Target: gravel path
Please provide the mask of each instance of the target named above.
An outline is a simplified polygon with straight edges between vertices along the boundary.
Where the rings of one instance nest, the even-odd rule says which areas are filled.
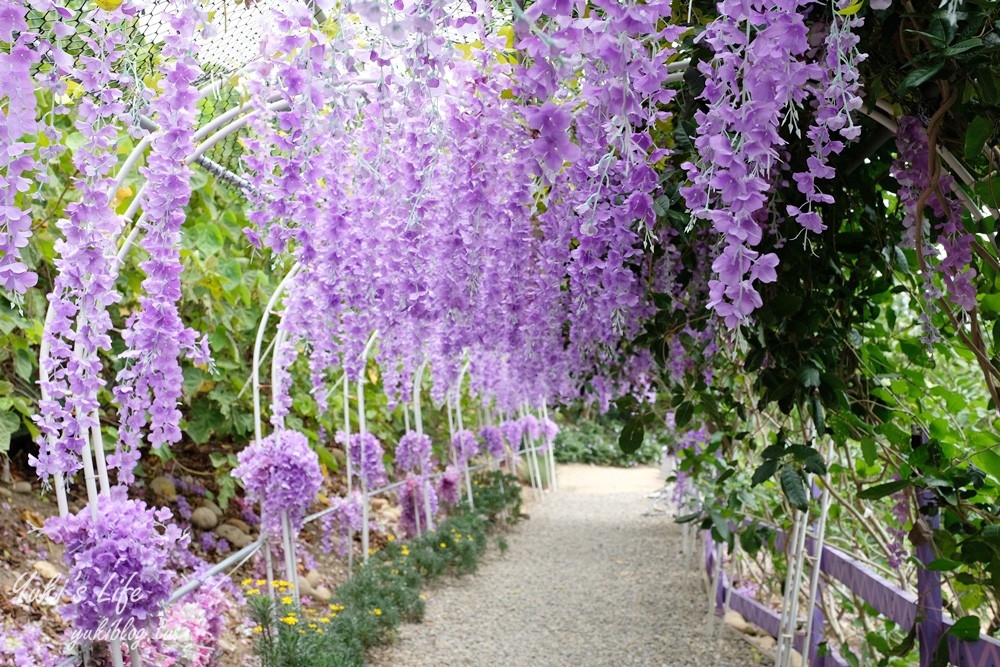
[[[655,468],[621,470],[574,466],[559,467],[559,492],[528,508],[530,519],[521,523],[508,537],[510,548],[505,555],[492,553],[475,576],[449,581],[430,591],[426,619],[422,624],[403,625],[397,642],[371,652],[371,664],[377,667],[482,666],[537,667],[740,667],[761,664],[758,653],[728,628],[718,641],[705,634],[706,600],[700,575],[682,567],[680,528],[667,516],[642,516],[650,505],[646,495],[660,484]]]

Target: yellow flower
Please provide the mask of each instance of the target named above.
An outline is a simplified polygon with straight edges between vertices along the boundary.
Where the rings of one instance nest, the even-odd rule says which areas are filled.
[[[323,634],[323,630],[321,629],[317,629],[316,632],[316,634]]]
[[[405,544],[402,548],[401,552],[403,556],[406,556],[410,554],[410,552],[407,546]]]
[[[331,620],[327,617],[323,617],[319,619],[320,624],[321,623],[329,623],[330,621]]]
[[[288,625],[295,625],[298,623],[298,619],[291,615],[281,618],[281,622],[285,623]]]
[[[244,587],[250,586],[252,583],[252,579],[247,578],[242,581],[241,584]]]
[[[392,535],[390,535],[386,538],[389,542],[393,542],[395,539],[396,538]]]
[[[266,584],[267,583],[266,580],[261,579],[257,579],[255,583],[257,586],[261,586]]]
[[[422,594],[420,594],[419,597],[421,600],[425,600],[427,599],[426,595]]]
[[[252,631],[255,633],[261,633],[262,631],[262,627],[258,625],[259,626],[255,626]]]
[[[247,593],[249,595],[255,595],[260,593],[259,589],[255,588],[248,590]]]
[[[379,608],[375,608],[373,612],[376,616],[378,616],[382,615],[382,610]]]
[[[444,542],[441,542],[440,545],[441,548],[446,548],[447,546],[448,545]]]
[[[310,623],[309,622],[308,627],[314,629],[318,628],[318,625],[315,623]]]
[[[290,605],[293,604],[293,599],[290,597],[283,597],[281,600],[282,604],[286,605]]]

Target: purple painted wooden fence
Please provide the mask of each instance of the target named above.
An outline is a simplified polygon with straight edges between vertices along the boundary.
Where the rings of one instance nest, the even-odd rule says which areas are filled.
[[[927,667],[942,635],[954,622],[942,616],[942,600],[939,573],[922,569],[918,575],[918,596],[903,590],[847,554],[825,544],[820,561],[821,571],[841,582],[883,615],[904,628],[912,628],[918,622],[918,639],[920,643],[921,667]],[[951,663],[963,667],[1000,667],[1000,640],[982,635],[978,641],[967,642],[947,634]],[[730,592],[730,608],[772,636],[777,637],[779,631],[780,615],[745,592],[733,588]],[[824,621],[821,613],[812,618],[814,640],[809,648],[811,667],[847,667],[847,663],[832,646],[826,656],[818,656],[819,638],[824,636]],[[709,532],[705,532],[706,566],[711,582],[718,553]],[[722,610],[725,597],[732,584],[723,572],[716,594],[717,609]],[[925,564],[935,557],[929,546],[918,548],[918,556]],[[783,550],[786,536],[779,530],[775,542],[775,549]],[[803,633],[797,633],[794,642],[795,648],[802,653]],[[807,548],[811,551],[815,548],[811,538],[807,538]]]

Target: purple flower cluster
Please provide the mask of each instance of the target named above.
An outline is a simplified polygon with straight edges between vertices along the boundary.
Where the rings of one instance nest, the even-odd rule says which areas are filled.
[[[462,429],[455,433],[451,441],[458,465],[464,465],[471,459],[480,453],[480,444],[474,433],[467,429]]]
[[[364,481],[368,489],[373,489],[388,483],[388,477],[384,463],[384,450],[380,441],[370,433],[366,433],[363,440],[360,433],[351,434],[349,445],[343,431],[338,431],[335,437],[336,442],[347,448],[353,474],[360,480]]]
[[[919,233],[925,262],[929,264],[937,260],[933,267],[940,275],[952,303],[969,312],[977,307],[976,290],[973,282],[978,272],[971,266],[973,235],[966,230],[962,223],[963,205],[953,194],[955,186],[953,177],[945,172],[941,174],[936,184],[931,183],[928,168],[928,143],[926,130],[921,122],[913,117],[900,118],[897,136],[898,158],[893,162],[891,174],[899,184],[898,196],[905,209],[904,225],[907,229],[906,243],[914,247]],[[930,312],[934,310],[933,302],[942,293],[933,283],[933,275],[924,274],[924,296]],[[931,191],[925,202],[925,210],[920,211],[923,220],[922,229],[916,230],[917,206],[923,192],[929,187]],[[921,318],[927,340],[936,338],[928,312],[923,312]],[[934,230],[937,234],[934,244],[930,243],[928,215],[932,215],[935,221]],[[939,257],[935,244],[943,251],[943,257]]]
[[[541,451],[546,452],[548,448],[553,446],[560,429],[554,421],[548,418],[546,418],[541,421],[542,430],[544,437],[544,442]]]
[[[888,546],[889,550],[887,557],[889,567],[894,570],[899,569],[909,554],[906,544],[907,531],[906,527],[910,522],[910,511],[909,496],[905,490],[891,495],[894,502],[891,512],[894,520],[893,524],[889,526],[888,531],[893,540]],[[894,476],[898,480],[898,475]]]
[[[356,491],[350,497],[336,498],[332,501],[332,510],[320,518],[322,529],[322,548],[326,553],[335,552],[341,556],[346,556],[351,545],[351,536],[363,529],[363,510],[360,492]]]
[[[39,197],[39,189],[32,193],[32,182],[49,183],[50,177],[45,165],[54,163],[66,148],[54,119],[68,111],[59,100],[64,98],[74,60],[61,48],[62,39],[74,35],[75,29],[71,22],[58,20],[36,27],[28,24],[29,11],[41,13],[51,12],[62,19],[71,18],[72,11],[50,0],[36,0],[30,3],[6,1],[0,14],[0,43],[6,44],[0,55],[4,76],[0,83],[0,100],[4,100],[3,123],[5,130],[0,137],[0,170],[5,176],[0,182],[0,288],[18,305],[26,291],[37,283],[37,276],[23,261],[21,250],[28,244],[32,231],[32,219],[28,207],[20,205],[28,196]],[[48,109],[39,108],[35,92],[36,82],[51,92],[52,100]],[[43,60],[50,66],[33,74]],[[47,141],[38,141],[42,135]]]
[[[170,4],[165,16],[172,29],[165,38],[161,55],[167,62],[161,68],[161,93],[150,105],[160,129],[152,141],[150,153],[140,173],[146,180],[143,190],[143,214],[138,225],[142,233],[141,245],[149,257],[139,265],[145,273],[139,309],[130,315],[122,334],[127,349],[118,355],[127,362],[118,374],[114,393],[119,406],[119,439],[117,451],[108,458],[108,468],[117,468],[119,482],[132,483],[144,429],[149,425],[148,442],[153,448],[175,443],[181,439],[179,401],[184,378],[178,359],[182,351],[199,364],[211,361],[207,336],[200,339],[194,330],[184,326],[177,308],[181,295],[181,227],[185,220],[185,208],[191,197],[191,168],[186,160],[193,151],[198,112],[199,93],[194,83],[202,72],[195,58],[199,42],[195,34],[207,15],[199,2],[184,0]]]
[[[510,419],[501,423],[499,427],[512,451],[516,454],[520,450],[523,445],[522,441],[524,434],[524,425],[519,419]]]
[[[115,258],[122,222],[114,210],[115,182],[110,173],[117,163],[118,123],[128,128],[131,124],[121,97],[130,80],[118,71],[117,62],[123,57],[126,38],[119,29],[127,15],[136,11],[127,2],[114,11],[87,13],[81,16],[81,26],[86,28],[88,50],[77,57],[77,66],[70,72],[86,94],[78,101],[76,127],[85,141],[72,155],[77,174],[72,183],[80,197],[65,206],[66,218],[55,223],[64,236],[55,243],[57,273],[49,300],[51,315],[42,333],[49,348],[48,356],[42,359],[42,378],[39,383],[44,393],[36,420],[40,430],[38,456],[29,459],[43,479],[59,471],[70,475],[82,467],[80,456],[92,429],[100,428],[97,416],[99,390],[103,385],[103,365],[97,353],[111,347],[109,306],[121,300],[115,288],[118,267]]]
[[[438,484],[437,497],[447,506],[453,506],[458,504],[461,498],[461,472],[459,468],[450,464],[439,479]]]
[[[486,450],[494,459],[499,460],[504,457],[506,451],[503,432],[498,427],[491,425],[485,425],[480,432],[480,437],[483,441]]]
[[[151,627],[158,621],[162,607],[171,594],[174,577],[168,566],[171,551],[188,547],[189,536],[172,523],[169,508],[154,510],[141,501],[129,499],[125,487],[113,487],[109,493],[99,496],[96,517],[92,518],[89,506],[84,508],[77,514],[49,519],[43,530],[46,536],[64,545],[69,569],[67,593],[71,601],[60,609],[62,616],[76,628],[95,631],[103,621],[125,627],[130,623],[138,629]]]
[[[397,445],[395,452],[395,464],[397,471],[416,472],[425,472],[431,470],[432,444],[429,436],[411,431],[404,434]]]
[[[244,153],[250,205],[248,236],[255,246],[293,254],[300,271],[287,291],[282,328],[307,354],[314,397],[325,397],[326,369],[337,365],[353,376],[360,371],[360,352],[373,329],[393,334],[380,339],[377,354],[388,394],[408,396],[416,367],[430,360],[435,399],[455,382],[464,356],[476,367],[477,389],[512,411],[523,394],[548,398],[577,395],[591,368],[613,363],[615,346],[623,333],[636,332],[649,310],[645,264],[636,261],[654,239],[653,197],[661,185],[653,165],[667,154],[654,140],[672,92],[665,87],[671,40],[683,30],[666,25],[671,3],[658,0],[633,7],[608,6],[585,18],[564,2],[535,2],[515,24],[516,37],[509,45],[485,13],[458,19],[441,8],[400,1],[391,27],[384,12],[365,12],[336,39],[310,29],[311,16],[299,7],[273,8],[261,53],[295,54],[262,57],[246,80],[252,113]],[[438,28],[457,29],[484,44],[463,59]],[[629,381],[602,376],[592,383],[606,400]],[[279,371],[275,414],[287,407],[287,377]],[[274,111],[275,91],[289,103],[288,110]],[[279,354],[279,366],[286,367],[295,356]],[[382,72],[377,84],[368,83],[373,70]],[[367,43],[363,52],[353,51],[358,38]],[[405,33],[422,35],[419,40],[399,39]],[[561,328],[569,322],[569,346]]]
[[[12,667],[53,667],[58,663],[60,655],[53,641],[43,633],[39,623],[31,623],[14,625],[12,620],[0,623],[0,658],[3,664]]]
[[[207,554],[214,552],[220,555],[228,554],[232,547],[226,539],[219,537],[217,538],[213,533],[205,531],[199,536],[199,544],[202,550]]]
[[[542,433],[542,427],[541,423],[537,417],[530,413],[528,413],[521,417],[522,428],[530,440],[535,441],[541,437]]]
[[[323,478],[317,455],[311,448],[305,435],[295,430],[277,430],[260,441],[252,443],[237,454],[238,465],[232,472],[233,476],[241,480],[249,498],[261,503],[265,530],[278,534],[281,530],[281,514],[286,511],[294,531],[298,531],[308,510],[312,505],[323,484]]]
[[[833,202],[832,197],[817,190],[816,179],[830,179],[834,174],[826,159],[842,150],[844,143],[833,135],[853,141],[861,132],[851,121],[850,113],[860,108],[858,64],[864,57],[856,52],[857,38],[850,31],[861,19],[834,18],[819,62],[814,60],[816,50],[810,46],[810,24],[805,15],[812,4],[806,0],[725,0],[719,4],[719,15],[698,38],[714,52],[714,60],[698,65],[707,82],[701,96],[708,108],[694,115],[699,128],[695,143],[700,161],[684,163],[692,186],[680,189],[695,218],[709,221],[724,243],[712,266],[717,278],[709,281],[709,305],[731,328],[738,325],[763,303],[756,284],[775,282],[778,258],[772,253],[761,254],[752,249],[762,241],[772,191],[785,165],[781,132],[783,123],[797,130],[799,111],[811,96],[816,103],[815,118],[807,133],[814,154],[807,159],[808,170],[792,176],[806,200],[804,206],[786,205],[786,212],[806,230],[820,234],[826,227],[812,205]]]
[[[409,474],[399,492],[399,502],[401,510],[399,525],[407,537],[412,537],[418,534],[418,524],[426,531],[425,498],[426,493],[432,516],[436,516],[438,511],[438,497],[434,487],[426,478]]]

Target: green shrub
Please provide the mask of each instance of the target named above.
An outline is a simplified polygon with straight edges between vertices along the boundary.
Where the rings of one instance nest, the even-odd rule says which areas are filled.
[[[624,454],[619,447],[618,440],[623,423],[611,418],[603,418],[599,420],[560,424],[560,431],[555,440],[555,459],[561,463],[581,463],[622,467],[630,467],[660,462],[663,446],[667,444],[666,436],[647,431],[644,441],[639,450],[630,455]]]
[[[459,576],[475,572],[488,543],[488,535],[504,524],[517,520],[520,512],[520,486],[514,477],[498,471],[476,474],[474,489],[475,510],[464,504],[438,525],[435,531],[406,542],[393,541],[356,567],[351,578],[340,585],[328,609],[322,612],[293,606],[287,582],[277,582],[277,602],[246,581],[250,616],[254,625],[254,651],[263,667],[361,667],[366,649],[389,639],[401,622],[419,622],[424,617],[425,603],[420,591],[424,582],[449,574]],[[506,541],[497,543],[505,550]]]

